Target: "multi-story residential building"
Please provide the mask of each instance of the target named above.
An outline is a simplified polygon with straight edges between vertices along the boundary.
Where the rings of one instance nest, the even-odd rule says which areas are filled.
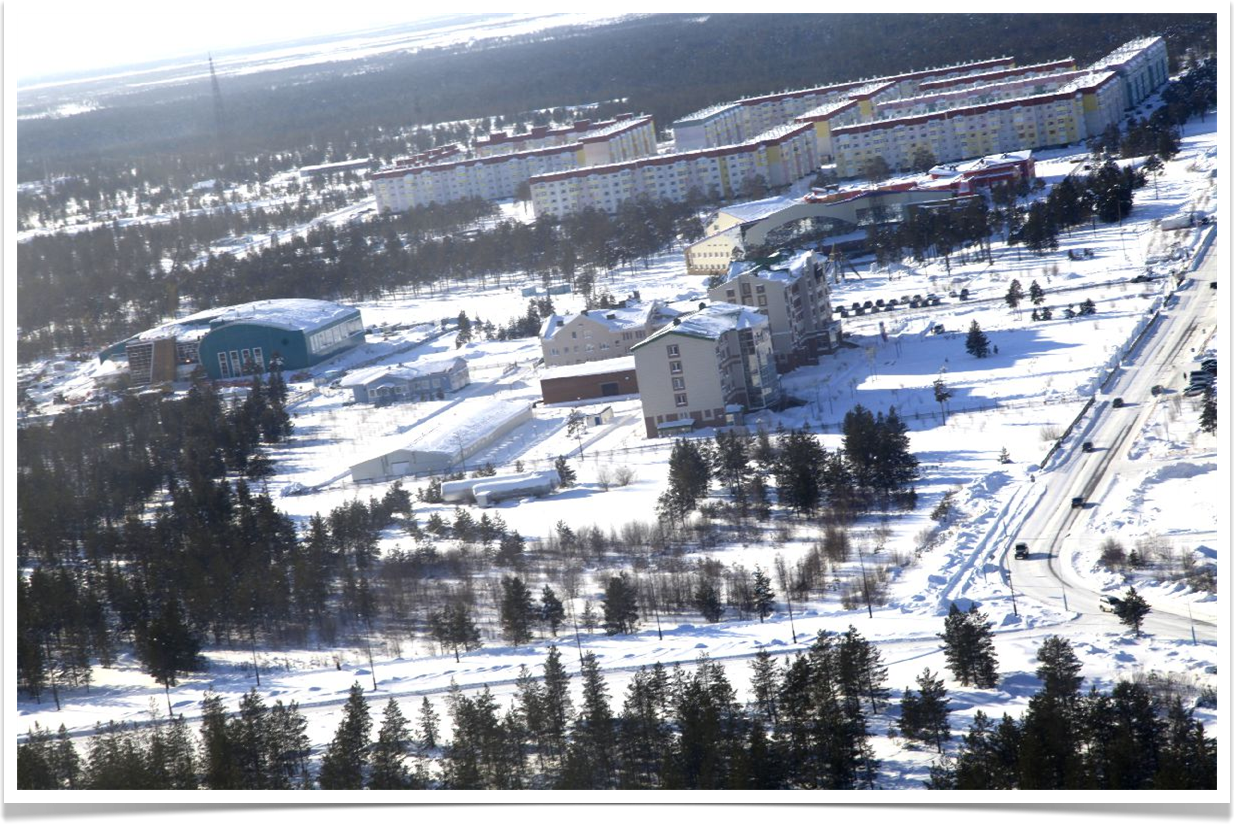
[[[1129,41],[1090,67],[1092,71],[1108,70],[1117,73],[1122,84],[1123,108],[1134,107],[1168,79],[1168,55],[1164,39],[1157,36]]]
[[[632,121],[649,121],[651,118],[635,118],[634,113],[624,113],[605,121],[577,120],[567,126],[555,128],[544,126],[533,127],[526,134],[511,134],[504,131],[496,131],[474,140],[473,149],[477,156],[492,156],[534,149],[578,143],[583,138]]]
[[[833,157],[832,130],[838,127],[858,122],[863,118],[858,100],[846,99],[825,104],[810,110],[796,117],[794,122],[811,124],[815,133],[816,151],[820,162],[830,162]]]
[[[726,303],[713,303],[680,317],[632,348],[647,436],[656,437],[701,427],[738,423],[744,413],[775,405],[781,399],[767,317],[747,307]]]
[[[934,92],[920,96],[884,102],[877,107],[877,120],[928,113],[1053,92],[1089,73],[1085,71],[1065,71],[1047,75],[1042,74],[956,89]]]
[[[814,362],[821,351],[834,349],[839,342],[841,324],[833,317],[823,259],[811,251],[794,252],[782,251],[768,258],[733,262],[723,280],[708,290],[711,300],[747,306],[767,316],[776,366],[780,372],[788,371],[807,362]]]
[[[1073,57],[1021,67],[1013,67],[975,74],[920,82],[917,94],[924,95],[944,91],[951,91],[978,86],[1070,71],[1076,68]]]
[[[918,115],[844,126],[831,131],[837,172],[840,177],[861,176],[867,162],[877,156],[883,158],[891,169],[908,169],[919,149],[927,151],[940,163],[972,157],[1073,143],[1100,131],[1120,117],[1122,109],[1117,75],[1110,71],[1086,74],[1054,92]]]
[[[537,175],[596,164],[625,161],[655,153],[656,146],[653,120],[649,117],[628,117],[599,124],[590,124],[587,130],[568,143],[555,142],[561,134],[551,135],[547,130],[534,141],[501,141],[502,148],[541,143],[546,145],[514,151],[498,152],[488,145],[485,154],[475,157],[423,163],[403,161],[370,175],[379,213],[405,211],[413,207],[474,197],[491,200],[513,197],[520,185]]]
[[[585,310],[577,314],[563,316],[554,314],[543,320],[540,335],[545,367],[563,366],[622,357],[628,355],[632,346],[643,340],[667,324],[680,313],[655,301],[646,303],[628,302],[625,306],[606,309]]]
[[[868,79],[762,95],[712,106],[675,121],[673,125],[675,148],[680,152],[730,145],[743,142],[793,120],[800,115],[824,106],[847,100],[857,100],[856,115],[862,119],[871,118],[877,100],[893,96],[915,95],[920,84],[930,80],[954,78],[1014,65],[1014,59],[1005,57],[944,67],[933,68],[873,79]]]
[[[786,185],[813,172],[818,163],[812,124],[795,124],[779,128],[738,145],[644,158],[626,162],[540,175],[531,180],[532,202],[536,215],[551,214],[559,217],[591,208],[613,213],[628,199],[644,196],[654,199],[682,201],[694,190],[720,198],[731,198],[754,189],[760,180],[763,187]]]

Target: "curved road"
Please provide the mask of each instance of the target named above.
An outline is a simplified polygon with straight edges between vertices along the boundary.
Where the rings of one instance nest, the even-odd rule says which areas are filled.
[[[1210,247],[1202,263],[1182,288],[1166,301],[1166,306],[1106,385],[1094,405],[1086,425],[1080,426],[1054,468],[1037,477],[1037,498],[1015,537],[997,552],[1003,576],[1019,594],[1061,609],[1076,615],[1073,620],[1082,625],[1117,627],[1117,618],[1099,609],[1100,596],[1076,570],[1075,555],[1089,537],[1085,526],[1091,518],[1101,518],[1101,508],[1119,472],[1129,468],[1127,456],[1157,404],[1185,389],[1182,373],[1198,369],[1192,349],[1199,351],[1214,331],[1217,312],[1216,291],[1208,285],[1216,279],[1216,256]],[[1152,634],[1189,640],[1194,637],[1203,642],[1216,642],[1216,624],[1170,611],[1168,606],[1155,606],[1144,622],[1144,630]],[[1029,543],[1030,558],[1016,561],[1009,550],[1017,540]],[[1086,499],[1083,509],[1072,509],[1070,500],[1078,495]],[[1160,383],[1170,392],[1154,398],[1150,389]],[[1086,440],[1094,443],[1094,452],[1084,453],[1079,445]],[[1118,396],[1126,400],[1123,408],[1114,408],[1111,401]]]

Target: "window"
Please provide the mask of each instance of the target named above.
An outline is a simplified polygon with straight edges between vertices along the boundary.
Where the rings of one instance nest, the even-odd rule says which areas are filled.
[[[668,356],[673,357],[679,357],[679,346],[675,344],[671,344],[667,346],[667,352]]]
[[[234,376],[238,376],[243,374],[239,352],[236,350],[230,350],[231,371]]]
[[[675,390],[685,390],[684,379],[680,377],[673,377],[672,380],[672,388]]]
[[[669,365],[670,367],[670,373],[677,374],[681,374],[683,370],[682,369],[682,363],[679,361],[670,361]]]
[[[221,378],[230,378],[231,376],[226,353],[220,352],[218,356]]]
[[[263,351],[261,347],[254,347],[252,351],[253,360],[258,372],[262,372],[266,371],[265,369]]]
[[[675,405],[678,407],[684,407],[688,405],[688,402],[686,393],[678,393],[674,395],[675,399]]]

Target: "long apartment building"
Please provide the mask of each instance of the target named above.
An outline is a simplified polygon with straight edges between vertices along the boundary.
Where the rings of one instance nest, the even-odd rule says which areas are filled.
[[[1005,57],[944,67],[927,69],[879,78],[861,80],[757,96],[712,106],[675,121],[673,125],[675,146],[679,152],[728,145],[741,142],[790,121],[799,115],[842,100],[857,100],[860,114],[866,119],[872,116],[877,101],[884,98],[916,95],[920,84],[930,80],[956,78],[1014,65],[1014,59]]]
[[[917,91],[920,96],[945,91],[954,91],[989,84],[1030,78],[1036,76],[1051,75],[1062,72],[1072,71],[1077,68],[1073,58],[1063,59],[1025,66],[999,69],[991,71],[942,79],[928,80],[919,84]]]
[[[545,367],[566,366],[627,356],[633,346],[667,324],[681,313],[654,301],[647,303],[628,303],[624,306],[606,309],[585,310],[577,314],[563,315],[551,314],[542,324],[540,336]]]
[[[634,113],[624,113],[606,121],[593,121],[589,119],[579,119],[566,126],[554,128],[547,126],[532,127],[528,133],[514,134],[503,131],[496,131],[486,136],[477,138],[473,143],[473,151],[478,156],[492,156],[534,149],[565,145],[579,142],[582,138],[635,119]]]
[[[859,176],[872,158],[880,155],[892,169],[906,169],[918,148],[927,150],[941,163],[983,155],[1068,144],[1091,137],[1122,118],[1124,110],[1137,104],[1168,78],[1168,59],[1163,38],[1155,37],[1128,42],[1081,73],[1067,72],[1054,76],[1068,81],[1050,91],[1029,93],[980,104],[951,105],[927,112],[847,125],[829,130],[837,175],[844,177]],[[978,86],[964,94],[990,94],[988,87]],[[1028,82],[1054,85],[1048,74]],[[894,104],[886,104],[883,111],[894,112]],[[1013,91],[1019,88],[1015,83],[1002,88]]]
[[[594,165],[620,162],[655,154],[656,148],[654,124],[651,117],[630,117],[598,124],[588,124],[589,128],[572,142],[547,145],[500,153],[492,152],[474,157],[423,163],[399,163],[370,175],[379,213],[397,212],[432,203],[443,203],[473,197],[492,200],[514,197],[518,187],[536,175]],[[518,141],[510,141],[510,148],[520,145]]]
[[[767,317],[750,308],[728,303],[712,303],[679,318],[632,347],[647,437],[670,435],[700,427],[740,423],[742,414],[777,404],[781,394]]]
[[[842,178],[862,175],[869,161],[881,156],[892,170],[908,169],[918,149],[928,151],[938,163],[1024,149],[1063,145],[1085,139],[1121,118],[1123,95],[1117,74],[1107,71],[1083,75],[1054,92],[924,114],[842,126],[831,131],[836,173]]]
[[[531,179],[532,202],[536,216],[547,214],[562,216],[591,208],[612,213],[626,200],[643,196],[653,199],[681,201],[693,190],[721,198],[732,198],[749,189],[757,178],[766,186],[787,185],[811,173],[819,163],[811,124],[793,124],[780,127],[742,144],[638,159],[626,162],[543,174]]]
[[[784,372],[816,360],[820,352],[833,350],[839,342],[840,324],[833,317],[823,260],[812,251],[792,252],[782,251],[768,258],[733,262],[723,280],[707,292],[712,300],[747,306],[768,317],[773,352],[778,370]]]

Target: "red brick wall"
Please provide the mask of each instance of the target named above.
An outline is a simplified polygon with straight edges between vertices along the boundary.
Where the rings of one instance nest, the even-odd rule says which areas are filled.
[[[618,395],[630,395],[639,393],[635,370],[624,371],[541,380],[542,395],[545,403],[557,403],[591,399],[599,399],[603,397],[601,389],[602,384],[611,383],[618,383]]]

